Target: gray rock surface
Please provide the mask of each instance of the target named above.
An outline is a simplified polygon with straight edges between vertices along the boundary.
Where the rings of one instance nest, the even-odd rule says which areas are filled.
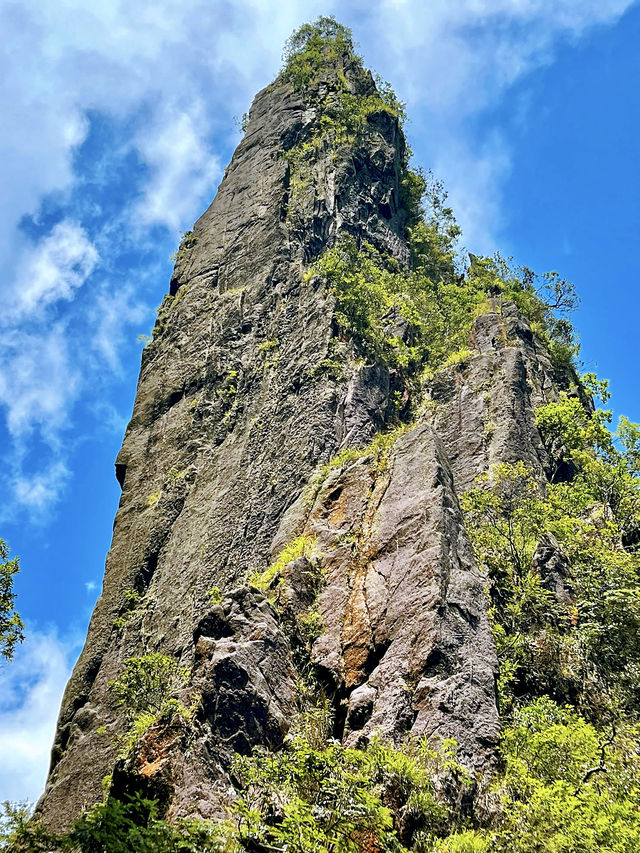
[[[54,829],[66,827],[84,806],[102,798],[101,779],[112,770],[117,751],[113,738],[123,724],[107,688],[129,657],[159,651],[194,667],[194,631],[209,608],[207,590],[216,585],[226,594],[269,563],[272,543],[284,511],[296,500],[317,463],[328,460],[346,439],[364,443],[383,422],[387,387],[381,370],[378,391],[365,393],[362,381],[336,380],[312,369],[328,355],[333,301],[318,279],[304,279],[305,265],[345,232],[389,250],[402,263],[409,257],[404,238],[405,212],[398,207],[400,172],[405,143],[397,122],[386,113],[372,116],[363,142],[337,158],[327,148],[309,166],[313,178],[290,214],[290,167],[281,154],[306,135],[315,117],[289,83],[278,81],[255,96],[245,137],[238,146],[213,203],[194,226],[190,248],[180,249],[165,309],[156,326],[154,341],[144,350],[134,409],[115,468],[123,490],[106,567],[103,591],[92,616],[86,644],[65,692],[52,754],[51,771],[39,811]],[[343,71],[354,91],[373,92],[372,76],[348,60],[328,71],[329,77]],[[125,593],[136,589],[142,598],[122,627],[113,623],[127,611]],[[269,705],[268,689],[260,682],[261,698]]]
[[[315,540],[323,579],[318,605],[325,629],[312,647],[311,657],[332,687],[339,702],[336,734],[351,746],[374,733],[399,741],[409,733],[457,739],[461,759],[478,771],[488,768],[499,731],[495,695],[496,656],[487,621],[484,585],[463,526],[449,465],[439,438],[425,422],[398,437],[384,471],[377,470],[374,460],[365,457],[330,473],[311,506],[303,533]]]
[[[333,298],[318,278],[304,275],[309,262],[347,233],[387,251],[402,265],[409,262],[400,184],[406,145],[397,121],[385,111],[372,115],[358,144],[337,151],[320,147],[307,164],[309,179],[293,199],[291,167],[283,153],[309,136],[318,113],[281,79],[255,96],[246,130],[213,201],[181,249],[152,343],[144,351],[134,409],[115,468],[122,490],[102,591],[91,620],[87,640],[65,692],[54,743],[49,778],[37,810],[52,830],[66,829],[83,808],[102,799],[102,778],[113,772],[114,791],[140,789],[160,797],[169,815],[221,816],[233,792],[229,769],[232,755],[259,745],[278,749],[299,706],[296,638],[262,594],[246,585],[253,572],[262,572],[293,537],[304,533],[318,542],[313,563],[305,556],[290,564],[278,593],[284,614],[302,615],[317,607],[324,629],[311,645],[310,656],[335,706],[336,734],[351,745],[377,731],[397,741],[409,733],[457,738],[462,759],[479,773],[491,766],[498,728],[494,686],[496,659],[487,619],[484,586],[465,533],[457,496],[495,462],[523,459],[543,477],[547,460],[534,423],[534,407],[556,395],[549,358],[512,304],[477,319],[472,344],[478,355],[438,373],[432,382],[430,415],[399,437],[385,467],[365,455],[345,468],[333,468],[314,495],[308,482],[341,448],[363,447],[389,423],[390,375],[385,364],[350,365],[341,379],[322,369],[332,335]],[[152,727],[126,762],[118,757],[117,738],[126,723],[108,687],[130,657],[152,652],[170,656],[191,671],[183,702],[201,700],[192,723],[174,721]],[[328,71],[322,86],[343,73],[353,91],[372,93],[372,76],[347,59]],[[322,567],[322,583],[312,589],[308,582],[317,563]],[[211,588],[221,589],[221,604],[212,606]]]
[[[475,478],[491,471],[494,465],[522,461],[536,473],[541,481],[545,481],[549,462],[535,422],[535,408],[558,398],[558,386],[554,378],[549,354],[533,334],[528,323],[513,303],[495,301],[495,311],[478,316],[471,332],[470,345],[475,353],[464,362],[452,365],[438,372],[432,381],[430,389],[431,421],[443,441],[451,466],[457,491],[461,494],[473,486]]]
[[[574,600],[574,592],[571,582],[571,576],[569,560],[556,539],[552,534],[548,533],[538,542],[532,558],[532,566],[540,575],[542,586],[552,593],[558,603],[564,605],[571,604]]]

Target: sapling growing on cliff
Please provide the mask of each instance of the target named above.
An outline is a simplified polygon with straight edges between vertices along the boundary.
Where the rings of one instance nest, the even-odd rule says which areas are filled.
[[[160,653],[153,653],[130,658],[126,661],[124,670],[120,676],[109,683],[109,689],[130,718],[144,712],[161,713],[170,697],[171,693],[185,683],[189,674],[188,669],[179,667],[178,661]]]
[[[143,656],[129,658],[125,663],[125,668],[119,677],[109,682],[108,688],[125,712],[129,726],[120,740],[122,754],[127,755],[149,728],[160,721],[168,720],[176,713],[185,718],[190,718],[193,710],[186,707],[171,695],[185,685],[189,676],[189,670],[180,666],[176,660],[160,653],[151,653]]]

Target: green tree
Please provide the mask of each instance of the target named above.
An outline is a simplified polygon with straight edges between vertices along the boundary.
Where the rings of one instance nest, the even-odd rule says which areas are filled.
[[[498,800],[488,827],[452,834],[433,848],[440,853],[635,853],[640,847],[640,766],[637,745],[638,726],[625,725],[600,731],[571,710],[559,706],[546,698],[542,698],[517,712],[512,726],[504,732],[502,748],[505,767],[490,796]]]
[[[232,830],[224,821],[217,823],[182,819],[170,824],[161,818],[157,802],[138,794],[120,800],[111,797],[87,810],[76,822],[69,833],[58,835],[48,832],[27,806],[5,803],[3,812],[0,816],[0,852],[5,853],[48,853],[53,850],[63,853],[240,853],[241,849],[235,842]]]
[[[450,791],[466,791],[471,780],[455,760],[455,747],[451,742],[429,745],[427,741],[409,741],[399,749],[375,739],[362,749],[348,749],[330,737],[331,716],[325,704],[300,715],[285,748],[279,753],[257,752],[251,757],[237,759],[234,772],[241,782],[241,796],[234,806],[237,824],[237,837],[243,850],[285,850],[300,853],[359,853],[363,850],[429,851],[433,840],[460,824],[462,819],[455,806],[448,805],[438,797],[435,780],[447,781]]]
[[[124,670],[120,676],[109,683],[109,689],[116,697],[131,718],[143,713],[160,713],[164,708],[172,691],[184,683],[188,676],[188,670],[180,667],[176,660],[160,653],[153,653],[126,659]]]
[[[14,606],[16,596],[13,589],[14,576],[19,572],[19,558],[8,559],[10,550],[4,540],[0,539],[0,654],[9,661],[13,656],[16,644],[24,640],[24,625]]]
[[[564,397],[537,410],[537,422],[552,459],[573,465],[571,480],[543,486],[523,464],[496,466],[491,475],[463,497],[467,527],[479,561],[488,576],[491,605],[491,620],[500,660],[500,691],[502,712],[508,714],[521,704],[542,694],[578,706],[586,717],[605,720],[613,714],[636,715],[640,691],[640,555],[637,548],[640,528],[640,479],[636,476],[639,427],[624,419],[616,434],[606,428],[609,412],[589,412],[577,397]],[[550,579],[536,552],[539,547],[551,554],[562,575]]]

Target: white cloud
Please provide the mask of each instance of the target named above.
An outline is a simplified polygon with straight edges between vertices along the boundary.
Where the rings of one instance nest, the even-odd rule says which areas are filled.
[[[382,0],[372,5],[357,33],[368,58],[408,102],[410,116],[416,120],[417,130],[408,125],[413,145],[423,167],[432,168],[445,183],[468,245],[478,252],[493,252],[497,246],[504,215],[501,193],[512,156],[504,140],[492,129],[486,139],[473,130],[473,119],[500,100],[511,87],[533,69],[549,64],[560,49],[581,37],[595,26],[615,23],[635,0],[517,0],[431,0],[428,4],[415,0]]]
[[[14,226],[24,214],[34,212],[45,194],[73,184],[72,151],[86,132],[86,112],[92,110],[124,118],[145,107],[145,127],[132,130],[150,173],[142,211],[152,221],[183,228],[200,212],[198,207],[219,174],[214,133],[220,117],[228,135],[230,115],[242,111],[254,90],[265,83],[276,70],[284,38],[302,20],[333,11],[353,25],[367,57],[381,67],[413,105],[459,117],[477,113],[532,67],[550,61],[558,42],[579,37],[595,25],[614,22],[631,4],[632,0],[493,0],[403,0],[376,0],[365,9],[358,3],[241,0],[232,4],[218,0],[161,0],[151,6],[146,0],[98,0],[89,7],[81,0],[62,0],[53,6],[33,0],[3,5],[0,15],[4,35],[0,65],[4,85],[0,103],[6,126],[13,130],[1,142],[4,168],[0,221]]]
[[[149,314],[148,307],[142,303],[132,284],[126,284],[116,291],[104,282],[101,287],[96,288],[95,296],[88,310],[89,327],[94,331],[91,337],[91,348],[96,360],[95,369],[103,369],[105,364],[115,373],[119,372],[121,366],[119,354],[124,342],[124,332],[127,326],[138,324]]]
[[[499,189],[511,171],[511,153],[501,134],[495,133],[474,146],[462,137],[454,135],[448,146],[442,146],[433,156],[433,173],[443,180],[458,222],[462,229],[464,243],[471,251],[493,253],[496,247],[496,234],[504,223],[505,214]]]
[[[36,515],[42,515],[56,501],[61,490],[69,479],[69,472],[63,461],[59,459],[54,461],[45,469],[41,469],[34,474],[30,476],[22,472],[16,475],[13,483],[16,497],[21,504]]]
[[[203,119],[206,109],[199,99],[193,102],[188,112],[177,104],[166,104],[155,118],[153,125],[144,127],[136,138],[136,146],[151,170],[151,177],[145,188],[143,197],[136,206],[133,215],[135,221],[144,224],[162,224],[175,233],[194,216],[194,198],[199,199],[216,184],[222,173],[219,158],[208,149],[206,136],[207,122]]]
[[[74,290],[84,283],[95,267],[99,259],[96,249],[88,239],[84,229],[75,223],[65,220],[56,224],[49,235],[42,240],[29,254],[16,279],[12,291],[15,301],[15,307],[18,312],[24,314],[37,312],[54,301],[72,299]]]
[[[43,323],[27,327],[0,327],[3,345],[0,354],[0,402],[5,406],[8,430],[16,438],[25,437],[37,426],[50,438],[66,423],[68,406],[76,397],[79,381],[79,365],[69,354],[70,339],[65,322],[59,321],[49,325]]]
[[[70,674],[72,657],[77,653],[77,644],[61,640],[54,632],[42,633],[27,630],[27,638],[22,646],[18,646],[13,662],[0,665],[0,801],[35,801],[42,792],[48,768],[50,751],[63,690]]]

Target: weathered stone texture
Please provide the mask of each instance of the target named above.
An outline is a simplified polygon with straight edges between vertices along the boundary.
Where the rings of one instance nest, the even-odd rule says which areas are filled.
[[[397,439],[385,471],[376,471],[375,463],[366,457],[328,475],[310,510],[303,533],[315,539],[324,580],[318,603],[325,629],[312,648],[312,658],[342,700],[343,717],[337,734],[352,746],[375,731],[398,741],[409,733],[457,738],[462,760],[478,769],[487,768],[498,731],[495,689],[496,657],[487,622],[483,583],[464,529],[450,470],[440,439],[427,423],[420,423]]]
[[[364,142],[337,158],[323,150],[311,165],[313,180],[290,214],[289,165],[281,153],[304,137],[315,117],[288,83],[278,82],[255,96],[247,132],[235,153],[213,203],[195,225],[193,246],[180,251],[171,285],[174,297],[159,319],[154,340],[144,351],[134,412],[115,466],[123,491],[115,522],[113,543],[107,561],[103,593],[92,616],[87,641],[65,693],[53,753],[51,772],[40,810],[54,828],[64,826],[85,805],[101,798],[101,778],[111,770],[115,757],[113,735],[122,725],[107,688],[127,657],[153,651],[176,656],[188,667],[194,664],[193,632],[208,607],[206,590],[217,585],[225,594],[268,563],[272,541],[284,510],[298,497],[316,463],[332,456],[342,441],[366,442],[384,422],[384,404],[375,415],[370,408],[384,402],[388,380],[381,374],[379,392],[362,394],[356,384],[313,375],[313,367],[326,356],[331,333],[332,300],[318,279],[304,280],[304,265],[345,231],[392,251],[402,263],[407,260],[403,211],[398,207],[400,166],[405,150],[399,124],[387,114],[373,117]],[[372,91],[372,77],[348,61],[343,70],[355,91]],[[125,592],[135,588],[143,595],[138,607],[121,629],[113,621],[126,610]]]
[[[431,383],[432,423],[444,443],[459,495],[471,488],[479,475],[488,473],[495,464],[523,461],[545,481],[548,461],[535,421],[535,409],[542,404],[556,400],[558,393],[549,354],[533,334],[528,323],[513,303],[494,300],[494,310],[476,318],[469,343],[477,353],[460,364],[455,364],[438,372]]]
[[[372,116],[361,142],[338,152],[320,149],[308,166],[309,181],[294,194],[286,151],[308,135],[318,115],[281,79],[256,96],[245,136],[236,151],[212,205],[195,224],[190,245],[181,249],[153,342],[144,350],[135,406],[115,468],[122,490],[102,593],[91,620],[87,641],[64,695],[52,756],[51,773],[38,810],[54,831],[68,826],[84,807],[102,798],[101,779],[114,770],[114,790],[136,787],[161,795],[170,815],[217,816],[232,793],[228,771],[232,755],[259,744],[278,749],[298,707],[294,648],[280,619],[263,595],[246,585],[251,572],[264,570],[287,542],[302,531],[317,540],[324,575],[317,603],[325,629],[312,646],[312,658],[336,707],[336,732],[350,745],[378,730],[397,741],[408,733],[457,738],[464,761],[478,771],[490,766],[498,725],[494,686],[496,659],[487,619],[484,586],[464,530],[457,496],[495,462],[523,459],[542,474],[547,462],[534,422],[533,407],[555,395],[549,358],[511,304],[477,319],[472,344],[479,352],[464,365],[448,368],[433,378],[431,413],[399,438],[383,471],[368,457],[331,472],[309,505],[308,480],[342,447],[364,447],[388,422],[393,389],[389,369],[383,364],[353,366],[341,380],[314,368],[328,355],[334,300],[319,279],[303,275],[309,262],[345,233],[389,251],[401,265],[409,260],[399,182],[406,146],[397,121],[384,111]],[[152,651],[172,656],[192,672],[183,699],[203,695],[191,726],[153,727],[127,762],[118,760],[116,739],[124,724],[108,687],[128,658]],[[315,605],[315,593],[305,588],[305,561],[287,567],[286,606],[298,613]],[[354,91],[373,92],[372,77],[347,60],[341,68]],[[208,590],[220,587],[222,603],[213,607]],[[126,599],[128,589],[140,593],[134,607]]]

